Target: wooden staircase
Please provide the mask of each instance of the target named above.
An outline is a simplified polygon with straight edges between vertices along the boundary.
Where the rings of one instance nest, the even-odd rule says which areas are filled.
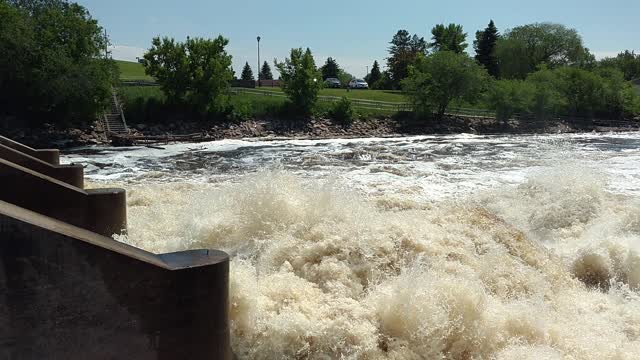
[[[109,138],[113,136],[122,135],[129,133],[122,108],[115,91],[112,92],[111,106],[105,113],[103,119],[103,129],[106,133]]]

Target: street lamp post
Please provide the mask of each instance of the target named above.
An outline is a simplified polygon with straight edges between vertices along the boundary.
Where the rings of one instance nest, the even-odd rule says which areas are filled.
[[[257,47],[258,53],[257,51],[258,59],[258,65],[257,69],[258,73],[258,87],[262,86],[261,85],[260,78],[261,71],[260,70],[260,42],[261,38],[259,35],[257,38]]]

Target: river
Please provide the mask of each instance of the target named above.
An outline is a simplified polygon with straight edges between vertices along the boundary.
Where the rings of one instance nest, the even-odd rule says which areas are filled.
[[[128,190],[129,234],[117,239],[156,253],[195,248],[220,248],[232,255],[230,279],[232,346],[239,359],[640,359],[640,137],[639,133],[506,136],[462,135],[340,140],[229,140],[196,144],[175,144],[154,148],[84,148],[69,153],[62,160],[83,163],[90,186],[121,186]]]

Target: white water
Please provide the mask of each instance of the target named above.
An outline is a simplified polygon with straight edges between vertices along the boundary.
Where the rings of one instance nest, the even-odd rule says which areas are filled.
[[[435,359],[640,359],[640,168],[640,137],[636,134],[598,135],[587,134],[531,136],[438,136],[386,139],[257,142],[234,141],[168,146],[163,150],[145,148],[104,150],[70,155],[67,160],[86,163],[89,176],[96,185],[115,184],[129,189],[129,238],[119,239],[157,253],[192,248],[221,248],[232,254],[231,285],[233,348],[240,359]]]

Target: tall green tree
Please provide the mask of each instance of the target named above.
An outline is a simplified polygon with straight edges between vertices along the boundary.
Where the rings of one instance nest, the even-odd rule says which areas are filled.
[[[188,59],[185,44],[175,41],[175,39],[166,37],[156,37],[152,39],[152,46],[144,55],[145,60],[144,65],[146,74],[154,77],[157,81],[162,91],[165,95],[169,103],[180,103],[185,101],[186,95],[190,85],[190,76],[188,66]]]
[[[449,25],[439,24],[432,28],[431,32],[432,34],[432,41],[428,46],[435,51],[452,51],[456,53],[462,53],[467,47],[466,39],[467,35],[464,31],[462,25],[450,23]]]
[[[177,42],[171,38],[161,38],[157,37],[152,40],[152,46],[144,56],[146,73],[156,78],[169,102],[189,105],[202,114],[219,112],[224,110],[228,103],[228,89],[230,82],[233,78],[232,58],[225,49],[229,42],[226,38],[219,36],[214,39],[193,38],[183,42]]]
[[[387,58],[387,66],[392,88],[400,88],[400,82],[408,76],[408,68],[415,60],[418,56],[426,54],[427,43],[423,38],[416,35],[410,36],[409,32],[405,30],[399,30],[393,37],[390,43],[389,52],[389,58]]]
[[[0,115],[16,116],[36,127],[44,122],[63,125],[93,121],[110,101],[112,86],[117,82],[118,72],[115,62],[105,58],[104,53],[108,41],[98,23],[82,5],[62,0],[1,0],[0,5],[0,95]]]
[[[253,74],[252,69],[248,63],[249,62],[246,62],[243,68],[241,75],[241,80],[246,81],[254,81],[255,79]]]
[[[370,73],[366,76],[365,80],[369,83],[370,88],[377,88],[377,85],[381,78],[382,78],[382,74],[380,70],[379,64],[376,59],[373,64]]]
[[[636,54],[632,51],[626,50],[620,53],[615,57],[610,57],[603,59],[599,62],[599,66],[607,68],[607,67],[616,68],[622,72],[625,80],[635,80],[640,79],[640,54]]]
[[[323,80],[326,80],[328,78],[338,78],[341,70],[336,60],[331,57],[328,57],[324,65],[320,68],[322,75]]]
[[[479,63],[483,65],[489,74],[494,77],[498,77],[498,60],[495,53],[496,45],[500,35],[492,19],[483,31],[476,31],[476,39],[473,44],[476,53],[475,58]]]
[[[270,65],[269,65],[267,61],[265,61],[262,66],[260,74],[260,79],[265,80],[273,80],[273,76]]]
[[[290,57],[286,58],[284,62],[275,61],[275,65],[279,72],[280,72],[283,90],[297,110],[305,114],[310,112],[317,100],[322,83],[321,72],[317,69],[311,52],[308,47],[305,52],[300,48],[295,48],[291,50]]]
[[[455,100],[465,100],[473,103],[478,100],[486,85],[488,77],[486,70],[466,54],[461,54],[451,51],[438,51],[426,57],[419,56],[414,65],[410,67],[409,77],[403,81],[403,90],[414,106],[416,112],[428,115],[434,113],[438,119],[443,117],[451,102]]]
[[[208,113],[213,113],[225,111],[229,101],[228,91],[233,75],[231,68],[232,61],[232,57],[226,52],[225,47],[229,44],[229,40],[221,36],[214,39],[193,38],[186,41],[186,49],[188,53],[188,59],[190,79],[190,90],[188,94],[187,101],[198,111],[203,114]]]
[[[554,68],[565,65],[577,65],[584,61],[585,57],[589,57],[589,53],[582,43],[582,39],[576,30],[568,28],[564,25],[552,23],[536,23],[517,27],[506,32],[498,41],[496,47],[496,53],[500,66],[500,76],[504,78],[517,78],[524,79],[526,75],[536,70],[540,65],[545,64],[550,68]]]

